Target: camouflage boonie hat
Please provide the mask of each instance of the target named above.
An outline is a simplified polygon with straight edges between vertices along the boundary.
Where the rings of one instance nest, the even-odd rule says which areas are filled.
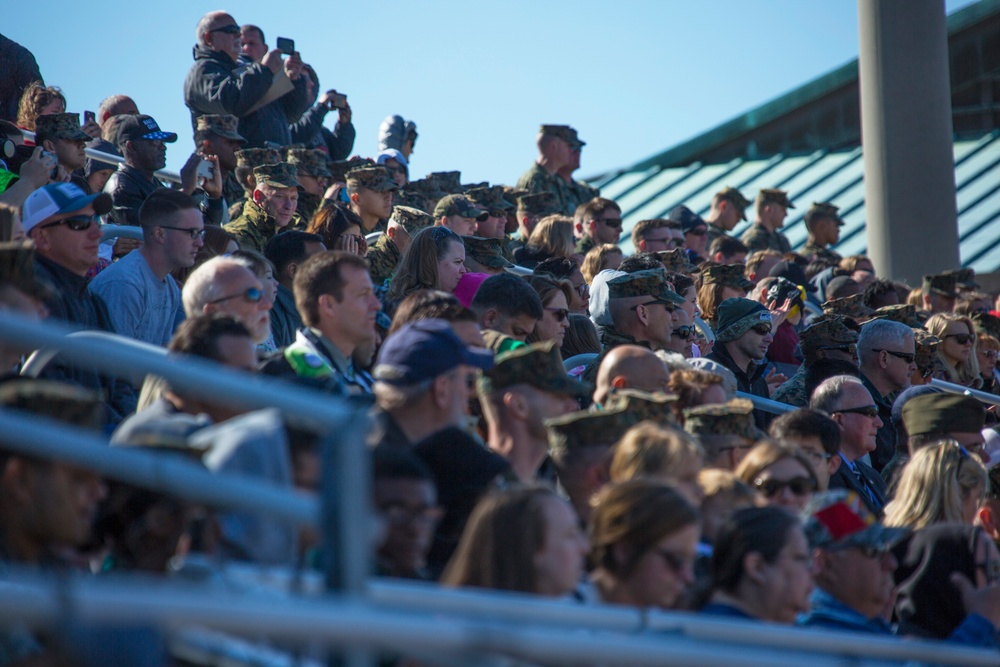
[[[434,222],[434,218],[422,210],[405,206],[395,205],[389,220],[402,226],[406,232],[412,235],[427,227],[433,226]]]
[[[836,489],[818,494],[811,499],[802,512],[803,527],[811,548],[821,548],[827,551],[834,551],[853,548],[868,548],[883,550],[891,548],[911,533],[909,528],[884,526],[868,508],[856,492],[843,489]]]
[[[210,133],[223,138],[244,142],[245,143],[246,139],[238,133],[238,120],[235,115],[227,114],[206,114],[198,117],[196,125],[196,131],[200,133]]]
[[[332,161],[328,165],[333,181],[340,183],[346,182],[346,174],[350,171],[356,169],[376,166],[375,162],[368,158],[355,157],[347,160]]]
[[[581,141],[578,136],[577,131],[571,127],[566,125],[543,124],[540,127],[539,133],[550,135],[566,141],[572,147],[581,147],[587,144]]]
[[[515,266],[503,256],[503,240],[496,238],[489,238],[470,236],[461,236],[462,240],[465,246],[467,256],[484,265],[491,268],[503,269]]]
[[[938,358],[936,353],[937,347],[941,341],[938,337],[921,328],[912,328],[914,334],[915,352],[915,362],[919,370],[923,372],[929,369],[933,369]]]
[[[295,148],[286,150],[285,157],[287,162],[296,166],[298,173],[318,178],[327,178],[331,177],[331,173],[327,165],[328,163],[327,154],[320,150],[316,149]]]
[[[732,203],[740,212],[741,220],[747,220],[745,210],[751,203],[738,189],[727,186],[717,194],[718,197]]]
[[[746,291],[750,290],[754,286],[753,282],[747,279],[744,274],[744,266],[741,264],[729,264],[725,265],[714,265],[702,270],[701,272],[703,284],[716,284]]]
[[[473,218],[480,222],[485,221],[489,216],[488,211],[473,204],[465,195],[459,194],[449,194],[438,201],[433,213],[433,217],[437,220],[443,217],[455,215],[468,218]]]
[[[902,323],[913,328],[922,328],[927,319],[921,317],[915,306],[908,304],[898,304],[896,305],[884,306],[875,310],[870,316],[870,320],[884,319]]]
[[[75,113],[42,114],[36,118],[36,125],[35,132],[49,137],[72,141],[90,141],[91,137],[82,131],[79,119],[79,114]]]
[[[543,391],[574,397],[590,396],[594,388],[571,377],[566,373],[558,347],[554,341],[546,341],[529,345],[497,355],[493,369],[484,371],[478,382],[478,389],[481,396],[518,384],[526,384]]]
[[[553,193],[547,191],[543,192],[523,195],[517,198],[517,206],[518,210],[531,216],[544,216],[561,212],[557,200]]]
[[[671,250],[659,251],[655,253],[657,257],[664,265],[667,270],[678,273],[692,273],[698,271],[697,266],[690,262],[690,261],[684,248],[676,248]]]
[[[58,381],[30,378],[21,378],[0,385],[0,406],[33,414],[46,416],[53,419],[92,430],[100,430],[104,422],[104,407],[99,393],[79,386]]]
[[[393,202],[395,207],[402,206],[414,209],[422,212],[426,212],[428,207],[428,201],[426,197],[418,192],[410,190],[398,190],[395,194]]]
[[[956,275],[953,273],[942,273],[942,274],[923,275],[922,291],[925,293],[933,292],[940,295],[953,298],[958,296]]]
[[[873,312],[871,308],[864,304],[863,295],[859,293],[854,295],[826,301],[822,304],[823,312],[841,315],[847,317],[851,317],[858,320],[864,320],[870,317]]]
[[[762,188],[758,194],[758,199],[762,204],[767,203],[775,203],[790,209],[796,208],[789,199],[787,192],[779,189]]]
[[[281,163],[280,153],[275,149],[263,148],[248,148],[236,151],[235,155],[237,159],[237,166],[242,167],[255,168],[259,166]]]
[[[588,447],[604,447],[611,448],[631,425],[632,418],[628,416],[622,406],[596,411],[581,411],[570,413],[545,421],[548,433],[549,446],[552,450],[573,449]]]
[[[803,349],[816,350],[828,347],[839,347],[857,344],[858,338],[858,333],[848,328],[840,315],[833,315],[816,322],[798,334]]]
[[[940,275],[954,275],[957,286],[961,289],[970,290],[978,289],[980,286],[975,279],[975,270],[971,268],[964,268],[960,269],[945,271]]]
[[[54,297],[53,290],[37,277],[35,270],[35,248],[33,243],[29,241],[0,243],[0,287],[11,286],[31,297],[44,301]]]
[[[448,194],[440,186],[436,180],[428,178],[409,182],[406,187],[406,191],[412,191],[420,194],[429,200],[439,200]]]
[[[838,213],[839,207],[827,202],[818,203],[814,202],[810,208],[806,213],[804,217],[807,222],[811,222],[815,218],[828,218],[837,222],[838,226],[843,226],[845,223]]]
[[[352,185],[377,192],[384,192],[392,190],[398,190],[398,185],[389,176],[388,171],[383,167],[377,166],[352,169],[346,173],[346,181],[348,185]]]
[[[977,332],[983,332],[1000,340],[1000,318],[988,313],[977,312],[970,315],[970,319],[972,319],[974,326]]]
[[[253,173],[257,184],[267,184],[276,187],[297,187],[299,184],[297,180],[297,170],[294,165],[284,162],[279,163],[259,166],[253,169]]]
[[[609,396],[605,407],[622,408],[631,420],[630,426],[646,420],[678,427],[677,421],[673,411],[673,405],[679,397],[661,392],[648,392],[632,389],[614,390]]]
[[[684,419],[684,430],[693,435],[736,435],[751,440],[756,440],[759,436],[759,432],[755,425],[753,414],[753,404],[749,399],[735,398],[724,404],[711,404],[688,408],[683,411]]]
[[[615,299],[637,297],[649,297],[675,305],[685,304],[685,298],[673,291],[662,269],[647,269],[617,277],[607,282],[609,299]]]
[[[449,171],[447,172],[434,172],[427,175],[426,179],[435,181],[439,188],[447,194],[461,194],[463,191],[461,183],[461,171]]]

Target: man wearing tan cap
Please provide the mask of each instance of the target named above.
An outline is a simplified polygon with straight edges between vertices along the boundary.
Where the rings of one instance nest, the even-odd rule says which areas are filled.
[[[91,137],[82,131],[79,121],[79,115],[75,113],[43,114],[36,119],[35,133],[36,133],[35,143],[56,156],[59,165],[66,173],[71,174],[76,170],[83,169],[86,163],[85,147]],[[73,178],[74,183],[90,195],[90,188],[83,179]]]
[[[565,125],[546,125],[540,126],[537,142],[539,156],[531,168],[522,175],[517,183],[517,188],[525,190],[532,194],[544,192],[549,192],[556,198],[559,212],[565,215],[573,215],[575,208],[572,204],[567,182],[560,174],[561,171],[572,170],[572,164],[579,161],[579,152],[574,158],[573,151],[574,142],[578,142],[575,130]]]
[[[215,156],[218,160],[218,167],[221,173],[223,188],[223,197],[228,207],[246,198],[243,189],[234,174],[238,165],[237,153],[247,141],[237,132],[238,122],[236,116],[228,114],[206,114],[198,117],[196,121],[195,141],[199,154],[204,157]]]
[[[300,221],[295,212],[298,199],[297,167],[285,162],[256,167],[253,171],[256,184],[251,199],[246,202],[242,215],[225,226],[226,230],[235,236],[241,248],[263,253],[265,245],[270,238],[285,228],[300,226]]]
[[[760,190],[755,202],[756,220],[746,232],[741,236],[741,240],[751,252],[759,250],[771,249],[783,254],[791,251],[790,243],[784,235],[778,231],[784,224],[788,209],[795,208],[785,191],[765,188]]]
[[[728,186],[713,196],[710,210],[705,219],[707,226],[707,240],[706,245],[710,247],[717,237],[727,236],[741,221],[746,220],[745,210],[751,203],[735,188]]]
[[[351,208],[362,220],[362,233],[367,234],[376,230],[380,223],[390,217],[392,210],[392,197],[398,187],[384,167],[378,166],[351,169],[346,175],[346,184]]]

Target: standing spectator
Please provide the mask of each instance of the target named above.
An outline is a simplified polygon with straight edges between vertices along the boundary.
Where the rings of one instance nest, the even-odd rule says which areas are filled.
[[[791,252],[791,246],[786,236],[778,231],[784,224],[788,209],[795,209],[788,197],[787,192],[775,189],[760,189],[755,203],[756,217],[754,222],[746,232],[741,236],[741,240],[751,252],[767,249],[772,249],[782,254]]]
[[[574,161],[578,164],[579,154],[575,158],[572,154],[577,139],[575,130],[565,125],[541,125],[537,141],[539,156],[530,169],[521,176],[516,187],[531,194],[547,192],[555,197],[559,212],[565,215],[573,215],[575,208],[566,181],[558,172],[570,169]]]
[[[103,299],[107,305],[114,333],[158,346],[167,346],[183,314],[180,289],[170,272],[193,265],[198,251],[203,245],[204,229],[203,216],[192,198],[177,191],[162,189],[154,192],[145,200],[139,211],[139,221],[143,231],[143,245],[126,255],[97,275],[90,283],[89,290]]]
[[[712,246],[717,238],[724,237],[733,238],[728,235],[740,222],[746,220],[745,209],[750,205],[750,201],[743,196],[738,189],[727,186],[713,196],[709,212],[706,219],[707,231],[707,245]]]
[[[814,203],[806,213],[804,219],[808,232],[808,240],[801,252],[807,259],[813,260],[817,259],[837,263],[841,261],[841,256],[827,247],[834,246],[839,242],[840,228],[845,223],[838,215],[839,207],[829,203]]]
[[[36,61],[32,53],[28,49],[0,34],[0,62],[5,62],[5,75],[0,81],[0,120],[16,121],[18,113],[18,106],[24,90],[33,82],[41,82],[42,78]]]
[[[265,246],[264,254],[274,267],[274,275],[278,283],[276,298],[270,312],[271,330],[276,347],[282,348],[292,343],[295,339],[296,333],[302,326],[302,320],[296,306],[293,290],[294,278],[304,262],[312,256],[326,250],[321,237],[317,235],[293,230],[272,237]]]
[[[391,115],[386,118],[379,127],[378,148],[380,152],[389,149],[399,150],[408,162],[413,151],[417,135],[415,122],[404,120],[400,115]]]
[[[318,96],[320,82],[314,68],[307,64],[302,67],[307,87],[307,101],[311,105],[296,123],[290,127],[292,143],[300,143],[310,148],[316,148],[327,154],[330,160],[337,161],[346,159],[350,156],[356,137],[356,131],[352,123],[352,112],[345,95],[341,106],[336,105],[338,92],[334,90],[329,90]],[[323,122],[329,112],[336,109],[338,113],[336,123],[332,131],[324,126]]]
[[[299,227],[301,223],[296,213],[298,194],[297,168],[293,165],[284,162],[276,164],[254,167],[255,188],[251,199],[246,202],[242,215],[227,224],[224,228],[235,237],[242,248],[260,253],[269,239],[285,229]]]
[[[66,100],[60,89],[52,86],[46,87],[41,80],[36,80],[25,88],[20,99],[17,112],[16,126],[24,130],[34,131],[37,117],[46,114],[58,114],[66,112]]]
[[[571,211],[600,195],[600,191],[586,183],[572,179],[573,173],[579,169],[582,150],[586,143],[580,139],[576,130],[570,126],[568,134],[569,157],[565,164],[557,171],[558,176],[564,181],[566,192],[567,205],[566,210]]]

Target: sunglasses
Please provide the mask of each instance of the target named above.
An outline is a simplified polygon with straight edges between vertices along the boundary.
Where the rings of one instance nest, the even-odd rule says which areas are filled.
[[[835,410],[834,414],[838,413],[845,414],[859,414],[873,419],[879,415],[878,407],[874,405],[864,406],[839,410]]]
[[[772,326],[768,324],[759,324],[752,327],[752,330],[757,334],[763,336],[769,335],[772,331]]]
[[[225,297],[207,302],[210,304],[216,304],[237,298],[242,297],[249,303],[255,303],[260,301],[263,295],[261,290],[255,287],[251,287],[241,293]]]
[[[41,226],[42,229],[63,225],[74,231],[84,231],[89,229],[93,223],[98,222],[96,214],[93,216],[76,216],[46,224]]]
[[[241,30],[240,27],[234,24],[225,26],[208,31],[211,32],[222,32],[226,34],[240,34]]]
[[[755,487],[768,498],[773,498],[787,488],[795,495],[802,496],[810,494],[815,492],[817,487],[817,480],[807,477],[796,477],[787,481],[783,481],[772,479],[764,479],[758,478],[755,482]]]
[[[676,335],[682,340],[687,340],[691,336],[693,332],[693,326],[684,325],[673,330],[671,335]]]
[[[608,226],[612,228],[618,229],[622,228],[623,220],[620,218],[611,219],[593,220],[593,222],[602,222]]]
[[[549,312],[553,313],[558,322],[562,322],[566,320],[569,314],[569,310],[565,308],[556,308],[546,307],[545,310]]]
[[[954,338],[960,345],[964,345],[973,342],[974,338],[971,334],[963,333],[961,334],[946,334],[943,338]]]
[[[908,364],[914,362],[915,358],[915,354],[911,353],[907,353],[894,351],[886,349],[874,349],[871,351],[881,352],[885,352],[890,355],[898,358],[905,361]]]
[[[183,232],[187,233],[193,241],[195,238],[204,238],[206,233],[204,228],[199,229],[195,228],[186,228],[162,225],[159,225],[161,228],[171,230]]]
[[[585,282],[575,287],[575,289],[579,296],[582,298],[589,296],[590,288]]]
[[[668,312],[673,312],[674,308],[674,303],[664,300],[657,299],[651,301],[642,303],[637,305],[630,308],[630,310],[637,310],[641,306],[645,307],[652,305],[663,305]]]

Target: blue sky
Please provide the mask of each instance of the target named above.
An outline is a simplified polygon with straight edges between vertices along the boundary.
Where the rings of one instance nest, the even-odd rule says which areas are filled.
[[[858,45],[856,0],[678,0],[603,2],[594,1],[426,2],[422,0],[342,3],[296,0],[210,5],[183,0],[145,5],[119,0],[106,0],[91,9],[61,1],[40,13],[38,4],[14,3],[5,10],[4,34],[32,50],[48,84],[62,87],[71,111],[95,110],[105,95],[127,93],[166,130],[178,131],[182,138],[168,149],[168,168],[177,171],[192,149],[189,115],[182,98],[183,79],[192,62],[195,26],[200,16],[211,9],[228,9],[238,22],[260,24],[272,48],[277,35],[293,38],[304,60],[317,68],[322,86],[348,93],[358,134],[354,153],[374,154],[379,123],[392,112],[417,122],[419,137],[410,169],[414,179],[433,171],[461,169],[463,182],[514,183],[535,157],[534,139],[539,123],[563,123],[575,126],[586,143],[578,178],[625,166],[688,139],[857,57]],[[969,4],[969,0],[948,0],[948,12]]]

